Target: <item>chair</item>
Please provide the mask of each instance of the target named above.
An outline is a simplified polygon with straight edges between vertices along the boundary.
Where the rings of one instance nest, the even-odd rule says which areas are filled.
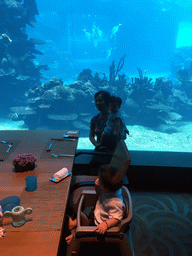
[[[121,140],[118,144],[114,153],[98,152],[81,151],[76,154],[76,156],[82,154],[86,154],[93,155],[98,154],[107,155],[111,155],[112,153],[112,157],[110,163],[111,165],[115,166],[123,172],[124,176],[124,185],[127,186],[128,184],[128,180],[126,174],[128,168],[131,161],[131,158],[128,150],[124,141],[125,140]],[[76,205],[80,196],[82,191],[90,187],[94,188],[95,181],[97,178],[97,176],[77,175],[73,175],[71,184],[70,195],[70,205]],[[82,165],[82,168],[84,168],[84,165]]]
[[[95,254],[95,250],[100,251],[99,256],[104,249],[104,254],[106,254],[106,248],[110,246],[110,250],[115,245],[118,250],[116,255],[129,256],[134,256],[134,252],[131,234],[130,227],[130,223],[132,219],[132,203],[130,194],[126,186],[122,186],[122,193],[125,205],[126,205],[126,210],[124,218],[118,226],[108,229],[104,236],[102,236],[102,241],[96,232],[93,232],[95,226],[82,226],[81,220],[80,213],[85,211],[87,208],[95,205],[97,199],[95,190],[84,190],[81,195],[79,201],[77,215],[77,226],[75,230],[72,231],[74,235],[72,241],[68,247],[67,256],[76,255],[81,255],[82,249],[85,247],[90,256],[89,245]],[[85,252],[82,254],[85,255]]]

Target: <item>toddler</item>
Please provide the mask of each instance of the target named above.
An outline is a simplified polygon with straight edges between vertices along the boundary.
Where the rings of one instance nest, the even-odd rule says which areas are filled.
[[[94,211],[94,223],[97,227],[92,231],[100,234],[104,234],[108,229],[117,225],[120,223],[124,216],[125,209],[125,205],[123,201],[122,192],[121,188],[123,184],[123,173],[117,168],[110,165],[102,165],[99,169],[99,175],[95,183],[95,187],[98,198]],[[77,226],[77,219],[73,220],[69,216],[69,230],[71,230]],[[81,212],[81,217],[84,223],[88,225],[91,221]],[[71,234],[65,238],[67,243],[70,244],[73,235]]]
[[[122,116],[121,115],[120,110],[122,102],[122,101],[120,97],[111,96],[111,100],[109,106],[110,113],[107,120],[106,125],[102,134],[101,140],[100,147],[108,148],[110,152],[111,151],[114,151],[118,142],[122,139],[126,140],[126,134],[130,135],[129,134],[129,132],[126,127]]]

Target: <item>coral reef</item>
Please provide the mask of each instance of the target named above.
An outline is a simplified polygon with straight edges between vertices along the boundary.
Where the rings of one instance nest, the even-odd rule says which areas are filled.
[[[38,15],[38,12],[35,0],[27,0],[21,1],[12,0],[8,1],[0,1],[0,7],[1,11],[0,20],[0,74],[1,94],[0,98],[3,106],[13,106],[17,98],[17,101],[23,97],[23,92],[27,87],[36,86],[41,84],[40,80],[41,76],[40,70],[48,67],[34,64],[33,59],[36,59],[35,54],[43,54],[36,50],[35,47],[36,42],[32,40],[28,40],[28,37],[25,32],[26,27],[27,23],[30,26],[35,26],[35,15]],[[14,91],[9,89],[16,88]]]
[[[178,80],[173,82],[170,78],[164,77],[158,77],[155,81],[147,75],[147,70],[143,71],[138,67],[138,77],[132,77],[128,83],[125,74],[119,74],[124,65],[126,54],[121,57],[116,68],[114,59],[109,67],[109,79],[103,72],[92,74],[91,69],[84,69],[78,76],[76,82],[66,85],[60,78],[53,77],[42,85],[40,81],[41,76],[40,69],[46,70],[49,68],[45,65],[40,65],[36,66],[33,61],[35,54],[42,54],[35,49],[35,44],[43,45],[45,42],[39,39],[34,38],[28,39],[24,32],[18,32],[18,36],[23,33],[18,39],[10,31],[4,30],[0,38],[0,45],[4,51],[0,53],[1,60],[0,65],[0,81],[6,81],[3,86],[4,96],[13,97],[13,95],[8,93],[9,88],[8,83],[17,86],[17,90],[14,91],[14,98],[21,97],[22,99],[18,105],[13,101],[14,105],[10,107],[11,113],[8,115],[14,120],[24,120],[26,125],[31,129],[65,129],[81,129],[81,135],[87,135],[90,120],[95,113],[94,98],[94,94],[100,90],[108,90],[111,94],[120,96],[123,100],[122,111],[125,120],[128,125],[143,125],[149,127],[156,128],[163,124],[173,125],[178,122],[185,121],[190,121],[192,117],[192,94],[191,90],[192,82],[192,63],[189,68],[181,69],[177,66],[176,70]],[[32,14],[22,19],[21,28],[24,28],[26,24],[34,25],[34,19],[38,12],[34,4],[32,10]],[[9,1],[16,4],[18,11],[28,5],[26,0],[23,5],[16,1]],[[23,40],[26,47],[17,51],[15,50]]]
[[[177,73],[177,77],[181,83],[181,88],[186,92],[187,96],[191,98],[192,96],[192,89],[191,91],[192,83],[192,61],[190,64],[190,68],[188,69],[183,69],[178,71]]]
[[[120,96],[123,100],[122,113],[127,124],[132,125],[138,124],[157,129],[161,125],[166,124],[171,125],[183,121],[189,121],[192,116],[192,100],[185,91],[183,86],[174,83],[167,77],[158,77],[154,83],[147,75],[147,71],[144,72],[138,67],[139,77],[132,77],[131,82],[127,82],[124,75],[119,75],[119,79],[115,79],[112,85],[102,72],[103,78],[100,78],[98,73],[93,76],[90,69],[84,69],[77,78],[77,81],[71,84],[65,85],[61,79],[54,77],[42,85],[35,86],[27,90],[25,94],[27,106],[11,107],[12,116],[16,115],[17,119],[23,119],[30,129],[36,129],[41,127],[51,129],[65,128],[72,129],[81,129],[81,135],[87,135],[90,120],[95,113],[94,98],[94,94],[100,90],[108,90],[111,94]]]

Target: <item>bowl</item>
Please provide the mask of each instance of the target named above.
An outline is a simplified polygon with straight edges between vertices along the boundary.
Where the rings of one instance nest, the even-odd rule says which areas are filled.
[[[7,211],[12,211],[13,208],[17,206],[20,206],[20,198],[16,196],[10,196],[8,197],[7,197],[1,200],[0,203],[0,204],[2,208],[2,213],[6,212]]]

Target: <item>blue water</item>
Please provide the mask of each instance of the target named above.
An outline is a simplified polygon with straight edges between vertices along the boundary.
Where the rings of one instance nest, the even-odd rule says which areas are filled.
[[[153,86],[157,77],[169,77],[175,85],[180,84],[176,74],[178,70],[185,69],[189,69],[192,58],[192,1],[188,0],[133,0],[60,0],[56,1],[44,0],[36,0],[37,6],[39,13],[36,17],[36,22],[33,28],[27,25],[26,32],[29,38],[35,38],[44,40],[47,44],[37,45],[34,47],[44,55],[36,55],[36,59],[33,60],[36,65],[48,65],[49,70],[45,71],[41,71],[43,77],[41,82],[49,81],[53,76],[63,80],[64,85],[69,85],[77,80],[78,75],[84,69],[90,69],[93,75],[97,72],[105,73],[106,77],[109,78],[109,67],[114,59],[117,65],[122,56],[126,54],[125,62],[120,74],[125,74],[128,82],[131,82],[131,78],[139,76],[137,67],[146,72],[147,76],[152,79]],[[190,120],[184,120],[180,119],[173,123],[166,119],[164,124],[154,130],[150,128],[152,123],[145,123],[140,125],[134,124],[133,120],[126,119],[127,125],[130,131],[130,136],[126,142],[132,149],[141,150],[181,151],[190,152],[192,126]],[[83,133],[80,148],[93,148],[88,139],[90,118],[85,116],[87,128]],[[10,120],[6,124],[8,129],[11,127],[21,129],[28,129],[20,123],[14,127],[14,123]],[[91,102],[90,110],[92,116],[97,113],[93,102]],[[51,129],[51,127],[39,126],[37,121],[36,129]],[[122,110],[125,115],[129,115],[129,110],[124,106]],[[178,108],[170,110],[178,114]],[[182,110],[179,114],[184,115],[185,107]],[[79,120],[75,122],[81,127]],[[59,129],[68,127],[55,127]],[[139,92],[138,97],[143,94]],[[186,107],[186,114],[188,110]]]
[[[107,1],[103,0],[99,1],[76,1],[72,0],[68,1],[46,1],[37,0],[37,6],[40,14],[36,18],[36,24],[34,28],[28,27],[27,32],[30,37],[36,37],[47,41],[47,44],[42,46],[36,46],[45,54],[41,57],[37,57],[37,61],[48,64],[52,69],[46,77],[51,78],[52,75],[72,78],[85,68],[89,68],[95,70],[101,70],[107,73],[109,65],[113,59],[119,60],[127,52],[127,58],[123,70],[132,73],[137,73],[136,67],[149,70],[151,73],[158,72],[169,72],[171,67],[171,59],[176,49],[178,32],[180,22],[192,22],[189,15],[192,4],[190,6],[190,1],[154,1],[150,0],[122,1]],[[97,27],[103,32],[103,37],[98,39],[98,43],[95,48],[93,42],[88,41],[83,31],[84,27],[90,33],[94,22]],[[114,38],[111,39],[111,29],[119,24],[122,24],[119,29]],[[111,55],[107,60],[105,53],[113,47]]]

